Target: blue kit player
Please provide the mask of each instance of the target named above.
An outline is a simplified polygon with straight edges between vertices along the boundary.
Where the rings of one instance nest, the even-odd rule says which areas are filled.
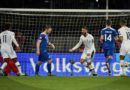
[[[40,35],[37,41],[36,46],[36,52],[38,56],[38,61],[36,65],[36,69],[34,70],[36,70],[35,74],[38,75],[40,66],[42,63],[43,62],[49,62],[47,64],[48,76],[52,76],[51,70],[51,66],[52,60],[49,55],[47,50],[49,45],[50,46],[53,48],[54,51],[55,47],[52,43],[49,42],[48,36],[52,31],[52,30],[51,26],[45,26],[43,29],[43,31]]]
[[[106,60],[106,64],[108,71],[109,75],[111,75],[110,64],[113,58],[114,51],[115,47],[115,42],[118,38],[118,35],[115,29],[110,26],[112,26],[112,22],[109,20],[107,20],[106,23],[106,27],[101,30],[101,35],[100,40],[103,44],[103,49]]]

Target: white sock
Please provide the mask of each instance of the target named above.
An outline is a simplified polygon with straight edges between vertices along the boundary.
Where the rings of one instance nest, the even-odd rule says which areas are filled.
[[[124,74],[125,72],[124,60],[120,60],[121,69],[121,73]]]
[[[17,67],[20,74],[22,74],[22,72],[21,67],[19,62],[17,61],[15,64]]]
[[[92,62],[88,67],[90,70],[92,74],[96,74],[94,67],[92,64]]]
[[[86,61],[82,64],[86,67],[88,66],[88,65]]]
[[[4,62],[1,67],[2,70],[4,70],[7,65],[7,62]]]

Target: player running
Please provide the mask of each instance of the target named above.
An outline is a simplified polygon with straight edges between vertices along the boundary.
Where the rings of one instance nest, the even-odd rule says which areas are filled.
[[[108,71],[109,75],[111,75],[110,65],[113,58],[114,51],[115,47],[115,40],[119,39],[118,38],[118,35],[115,29],[110,26],[112,26],[112,22],[109,20],[107,20],[106,23],[106,27],[101,30],[101,35],[100,40],[102,44],[103,42],[104,57],[105,55],[106,60],[106,64]]]
[[[122,42],[120,50],[120,58],[121,72],[121,76],[126,76],[125,67],[126,67],[124,62],[125,56],[126,54],[130,55],[130,28],[127,27],[127,21],[125,20],[121,20],[120,23],[121,28],[118,30],[119,36],[119,38],[121,41]]]
[[[54,51],[55,47],[52,43],[49,42],[48,36],[52,31],[52,27],[50,26],[45,26],[43,29],[43,31],[40,35],[37,41],[36,45],[37,51],[36,52],[39,58],[38,57],[38,61],[36,65],[36,70],[35,74],[38,75],[40,66],[42,63],[43,62],[47,62],[45,61],[49,62],[47,64],[48,73],[48,76],[52,76],[51,70],[51,66],[52,60],[49,55],[47,50],[48,46],[48,45],[52,47]]]
[[[17,56],[16,53],[13,48],[12,43],[13,42],[16,46],[18,51],[19,50],[20,50],[19,44],[17,42],[15,38],[15,33],[9,30],[11,30],[11,24],[10,23],[6,23],[4,27],[4,31],[0,33],[1,47],[1,54],[4,60],[4,62],[0,68],[0,72],[2,73],[7,65],[8,64],[8,60],[10,59],[13,60],[19,71],[20,75],[24,75],[21,70],[21,68],[20,64],[17,60]]]
[[[80,38],[80,40],[77,44],[77,45],[68,51],[72,52],[79,48],[81,45],[83,43],[85,47],[83,53],[82,53],[80,61],[82,65],[83,64],[85,67],[89,68],[90,71],[93,76],[97,76],[96,72],[95,71],[94,66],[92,64],[92,59],[95,52],[96,52],[94,42],[94,37],[90,34],[88,32],[88,28],[86,26],[82,27],[82,31],[81,29],[82,34]]]

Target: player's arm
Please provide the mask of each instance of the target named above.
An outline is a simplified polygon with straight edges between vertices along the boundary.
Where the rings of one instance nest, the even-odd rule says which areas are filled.
[[[48,44],[54,51],[55,49],[55,45],[50,42],[48,42]]]
[[[115,36],[115,40],[116,42],[120,39],[119,38],[118,36]]]
[[[119,39],[118,33],[115,31],[114,37],[116,38],[114,38],[117,43]]]
[[[94,45],[92,45],[94,49],[94,52],[96,52],[94,40],[94,37],[92,40],[92,44]]]
[[[14,35],[10,35],[12,36],[12,40],[15,45],[17,49],[17,51],[20,51],[20,48],[18,43],[15,37],[15,34],[12,34]]]
[[[39,38],[36,43],[36,52],[38,56],[40,53],[40,48],[41,40]]]
[[[119,39],[122,43],[123,39],[123,31],[122,33],[119,29],[118,31],[119,35],[118,41]]]
[[[100,42],[102,43],[104,39],[104,36],[102,34],[100,37]]]
[[[101,43],[103,43],[104,39],[103,31],[101,31],[100,42]]]
[[[71,52],[72,52],[79,48],[80,47],[82,43],[82,39],[80,37],[80,41],[71,49],[68,50]]]
[[[40,46],[43,38],[45,38],[45,35],[44,37],[41,33],[40,36],[39,36],[37,41],[36,44],[36,51],[37,55],[40,55]]]
[[[100,42],[101,43],[103,43],[104,39],[104,33],[102,29],[101,31]]]

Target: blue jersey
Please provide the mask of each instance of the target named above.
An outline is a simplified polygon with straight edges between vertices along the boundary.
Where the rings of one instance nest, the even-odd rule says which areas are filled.
[[[40,52],[44,52],[42,53],[47,52],[48,45],[49,39],[48,40],[48,35],[44,34],[46,33],[41,33],[38,39],[41,40],[40,48]]]
[[[117,33],[115,29],[113,28],[103,28],[101,31],[101,35],[104,37],[103,46],[104,49],[110,49],[115,48],[115,38],[117,35]]]

